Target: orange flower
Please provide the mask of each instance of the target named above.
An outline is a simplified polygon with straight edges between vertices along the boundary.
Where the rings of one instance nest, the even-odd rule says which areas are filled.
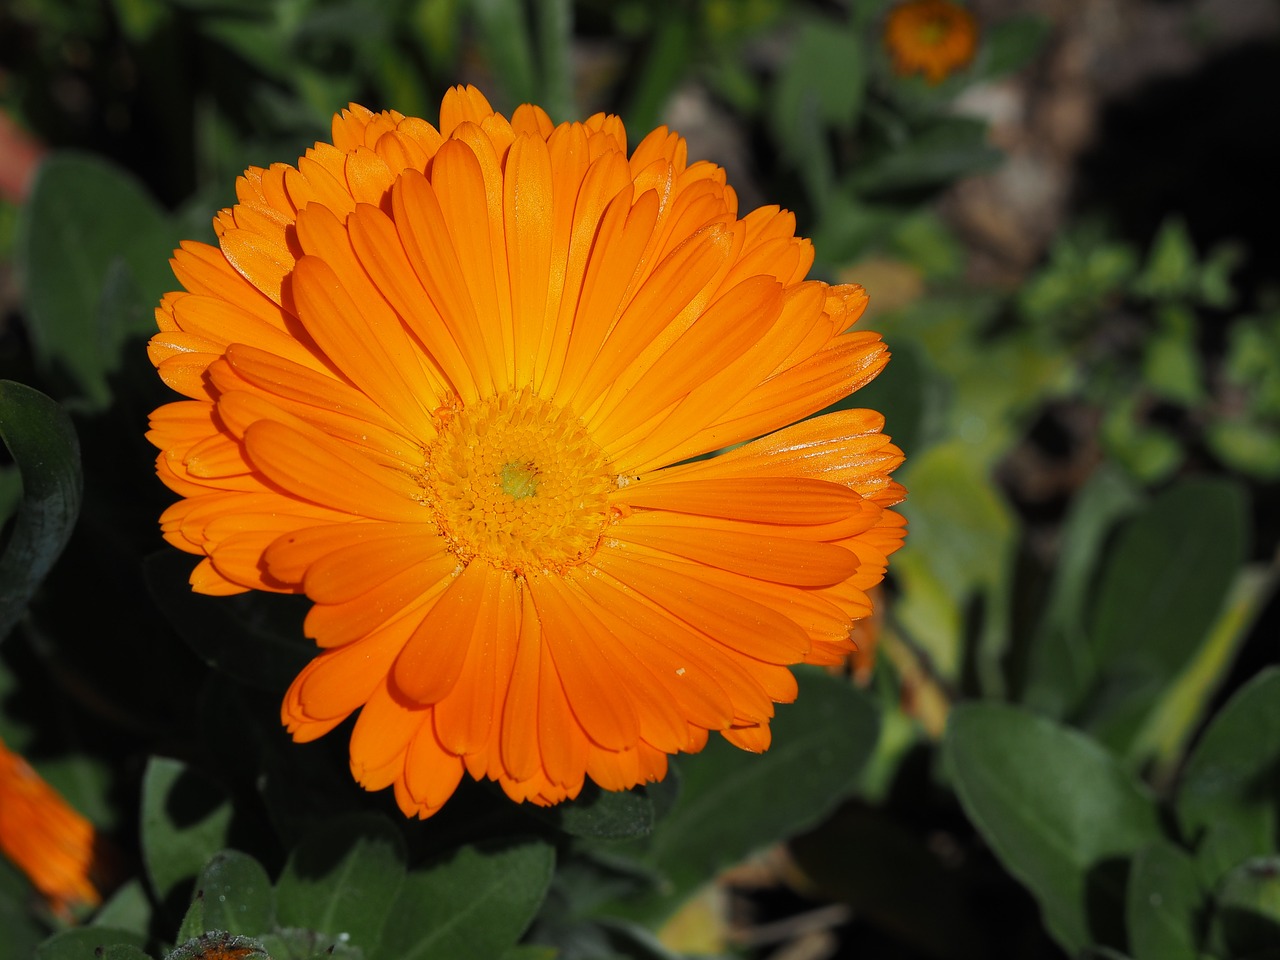
[[[835,661],[850,652],[849,625],[871,612],[866,596],[902,539],[904,520],[889,509],[904,493],[888,476],[901,460],[874,411],[849,410],[787,427],[867,383],[888,359],[877,334],[847,331],[867,302],[862,288],[804,281],[813,253],[787,212],[765,207],[741,218],[721,167],[687,161],[684,139],[658,128],[628,156],[622,122],[606,115],[554,127],[543,110],[525,104],[508,121],[473,88],[453,88],[442,101],[440,125],[353,105],[333,120],[333,144],[319,143],[293,166],[252,167],[238,182],[238,204],[215,218],[221,249],[187,242],[172,261],[185,290],[164,297],[149,354],[166,383],[189,398],[155,410],[151,426],[161,479],[184,498],[162,515],[165,538],[202,559],[191,578],[197,592],[228,595],[252,589],[306,594],[314,602],[305,629],[322,649],[286,693],[282,720],[299,742],[322,736],[360,708],[349,749],[354,776],[369,790],[392,786],[403,812],[426,817],[443,806],[464,774],[497,781],[511,798],[549,804],[578,795],[586,775],[608,790],[663,778],[669,754],[701,750],[710,730],[751,751],[766,748],[773,705],[796,696],[790,663]],[[711,460],[692,459],[767,434]]]
[[[93,826],[64,800],[62,796],[38,775],[22,757],[12,752],[0,740],[0,851],[24,872],[60,915],[69,917],[75,907],[96,906],[101,898],[90,876],[95,860],[97,838]]]
[[[922,73],[930,83],[937,84],[951,73],[965,66],[972,60],[977,47],[978,33],[976,20],[967,9],[949,0],[910,0],[896,7],[889,15],[885,29],[885,43],[893,58],[895,70],[901,74]]]

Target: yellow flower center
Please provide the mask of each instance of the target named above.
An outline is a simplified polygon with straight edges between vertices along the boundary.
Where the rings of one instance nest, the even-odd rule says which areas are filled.
[[[617,485],[600,450],[577,417],[525,390],[498,395],[441,416],[438,435],[427,451],[425,485],[441,531],[462,563],[478,558],[518,573],[531,569],[562,569],[588,557],[595,549],[609,518],[608,493]]]

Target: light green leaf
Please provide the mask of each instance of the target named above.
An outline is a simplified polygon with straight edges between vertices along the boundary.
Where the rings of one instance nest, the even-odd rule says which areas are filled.
[[[481,44],[486,54],[486,60],[496,73],[504,94],[511,104],[538,101],[538,91],[533,52],[524,4],[518,0],[473,0],[471,5]]]
[[[1126,917],[1130,950],[1136,960],[1198,960],[1201,935],[1198,928],[1204,897],[1194,859],[1165,840],[1145,846],[1134,859],[1129,878]]]
[[[185,908],[188,886],[211,856],[226,845],[232,810],[222,790],[201,774],[177,760],[155,757],[147,765],[142,784],[142,847],[147,874],[157,899],[164,903],[177,896],[184,897],[179,909]]]
[[[385,818],[369,813],[331,820],[305,838],[291,854],[276,887],[276,909],[279,926],[316,931],[334,943],[360,948],[368,956],[374,955],[404,880],[406,856],[402,836]]]
[[[1161,836],[1157,811],[1150,797],[1102,746],[1082,734],[1009,704],[979,703],[954,708],[944,740],[944,755],[964,810],[1008,870],[1028,887],[1039,903],[1048,929],[1069,954],[1093,943],[1119,943],[1123,937],[1123,860]]]
[[[36,390],[4,379],[0,383],[0,436],[22,475],[23,498],[14,525],[0,557],[0,642],[11,631],[71,536],[80,509],[83,486],[79,446],[75,431],[67,415],[55,402]]]
[[[197,879],[196,890],[204,899],[204,928],[251,936],[259,936],[271,930],[275,921],[275,900],[270,880],[264,868],[252,856],[233,850],[224,850],[216,855],[207,863]]]
[[[150,929],[153,911],[142,880],[136,877],[117,889],[95,913],[91,921],[93,925],[122,929],[144,934]]]
[[[551,880],[555,860],[553,848],[543,842],[510,840],[502,843],[461,847],[439,863],[408,875],[392,912],[380,947],[369,960],[490,960],[503,955],[521,937],[541,905]]]

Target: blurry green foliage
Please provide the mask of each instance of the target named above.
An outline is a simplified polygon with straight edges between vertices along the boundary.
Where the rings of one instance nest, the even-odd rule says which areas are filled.
[[[1276,583],[1274,531],[1259,523],[1280,473],[1280,312],[1264,297],[1236,316],[1236,246],[1200,250],[1175,214],[1145,247],[1114,234],[1100,217],[1070,224],[1018,289],[975,288],[966,281],[967,250],[932,204],[951,183],[1001,162],[981,120],[956,113],[956,95],[1033,62],[1049,34],[1037,16],[987,23],[975,62],[937,85],[893,73],[879,35],[891,0],[825,3],[802,0],[281,0],[16,0],[0,11],[0,105],[56,148],[24,206],[0,205],[0,259],[17,261],[25,300],[2,352],[0,392],[0,428],[14,463],[0,473],[0,506],[12,522],[0,561],[0,626],[19,625],[0,650],[0,734],[137,861],[85,927],[66,929],[8,864],[0,861],[0,958],[193,957],[215,946],[278,959],[676,957],[655,933],[724,868],[790,837],[810,894],[846,901],[883,938],[931,959],[1071,954],[1139,960],[1276,957],[1280,671],[1234,675]],[[326,132],[330,115],[351,100],[431,118],[445,85],[475,80],[501,110],[532,99],[559,121],[603,108],[622,114],[635,143],[685,90],[705,93],[747,144],[763,198],[790,206],[815,244],[819,275],[855,280],[876,257],[896,265],[911,291],[872,321],[896,354],[881,379],[843,404],[880,408],[904,450],[910,538],[892,563],[879,673],[867,691],[806,669],[797,704],[778,708],[772,750],[756,757],[716,741],[657,784],[614,795],[589,786],[575,802],[548,809],[513,805],[489,784],[466,784],[447,810],[421,825],[350,783],[342,744],[293,745],[279,727],[277,696],[312,652],[289,597],[195,597],[184,585],[191,561],[159,547],[143,420],[165,398],[141,352],[158,296],[175,284],[164,262],[178,239],[203,236],[243,166],[291,159]],[[985,915],[991,901],[1017,905],[1020,885],[1034,901],[1030,918]],[[1049,426],[1068,436],[1058,462],[1033,442]],[[1017,482],[1030,461],[1043,501]],[[142,663],[170,679],[158,691]]]

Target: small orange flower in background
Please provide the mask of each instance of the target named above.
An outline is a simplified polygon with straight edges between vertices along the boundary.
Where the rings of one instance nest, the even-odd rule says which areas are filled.
[[[891,11],[886,22],[885,43],[892,57],[896,71],[901,74],[922,73],[930,83],[937,84],[948,75],[965,66],[973,59],[977,47],[978,31],[976,19],[966,8],[948,0],[908,0]]]
[[[712,730],[746,750],[765,750],[775,704],[796,697],[792,663],[837,663],[851,652],[850,626],[872,612],[867,596],[904,536],[904,520],[889,508],[904,496],[889,474],[903,459],[872,410],[849,410],[799,422],[871,380],[888,360],[878,334],[849,331],[867,301],[862,287],[804,280],[814,256],[789,213],[770,206],[741,217],[721,167],[687,161],[685,140],[660,127],[628,153],[623,123],[608,115],[556,126],[534,105],[502,117],[475,88],[454,88],[444,96],[439,124],[353,105],[333,119],[333,144],[319,143],[296,163],[249,169],[238,182],[238,204],[215,218],[220,247],[186,242],[172,260],[183,290],[164,297],[149,353],[164,381],[187,398],[154,411],[151,430],[160,478],[181,497],[161,518],[166,539],[202,559],[191,576],[197,592],[226,595],[252,590],[304,593],[314,602],[305,629],[322,650],[286,692],[281,717],[298,742],[321,737],[359,709],[349,749],[354,777],[371,791],[391,786],[405,815],[430,816],[446,802],[464,774],[497,781],[510,797],[548,805],[578,795],[587,776],[610,791],[664,777],[669,754],[700,751]]]
[[[11,751],[0,740],[0,851],[28,876],[33,886],[42,893],[56,913],[69,919],[76,908],[96,906],[100,901],[100,894],[90,876],[96,867],[98,840],[94,827],[55,790],[20,756]]]

